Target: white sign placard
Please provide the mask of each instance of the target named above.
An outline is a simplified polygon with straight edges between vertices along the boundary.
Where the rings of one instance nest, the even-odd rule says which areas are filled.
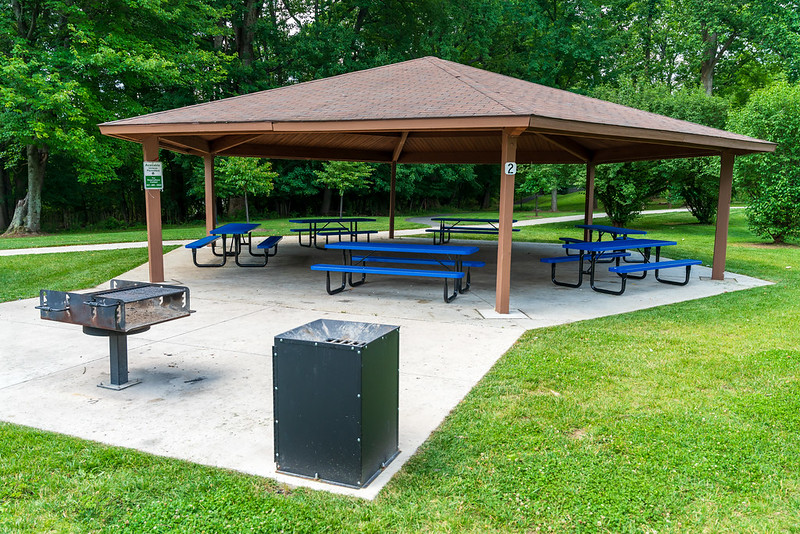
[[[505,174],[510,175],[515,175],[517,171],[517,164],[514,162],[506,162],[504,165]]]
[[[163,190],[163,170],[161,162],[154,162],[146,161],[144,164],[144,185],[145,189],[156,189]]]

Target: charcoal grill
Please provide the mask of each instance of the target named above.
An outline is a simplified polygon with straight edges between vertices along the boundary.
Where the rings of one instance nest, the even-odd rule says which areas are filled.
[[[191,312],[190,308],[189,289],[184,286],[148,283],[115,279],[110,281],[110,289],[84,293],[65,292],[45,289],[40,291],[40,305],[35,308],[40,310],[42,319],[80,325],[88,335],[109,337],[110,367],[110,380],[108,384],[100,382],[99,387],[120,390],[142,382],[138,379],[128,379],[127,336],[147,331],[153,325],[188,316]]]

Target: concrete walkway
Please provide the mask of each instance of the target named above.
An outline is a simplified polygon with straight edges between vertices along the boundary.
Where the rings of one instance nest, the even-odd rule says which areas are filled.
[[[130,248],[142,248],[147,246],[147,241],[141,242],[115,243],[87,245],[74,245],[47,247],[0,250],[0,256],[4,256],[84,251],[125,249]],[[570,215],[519,221],[513,225],[516,227],[583,220],[583,215]],[[431,217],[413,217],[406,220],[420,224],[426,224],[432,227],[438,228],[438,224],[431,220]],[[394,234],[399,237],[416,235],[424,232],[423,228],[418,229],[398,230]],[[648,214],[687,212],[685,208],[678,209],[651,210],[643,213]],[[176,245],[183,246],[193,240],[170,240],[162,243],[166,245]],[[388,231],[384,231],[377,234],[377,238],[388,238]],[[593,216],[598,219],[605,217],[606,213],[597,213]]]
[[[563,253],[558,244],[513,243],[511,314],[493,318],[497,250],[495,242],[481,240],[479,258],[487,266],[473,271],[472,290],[445,305],[440,281],[374,276],[364,285],[330,297],[325,291],[325,274],[308,269],[312,263],[341,261],[337,253],[299,247],[295,240],[285,239],[266,268],[242,269],[232,263],[217,269],[198,269],[192,265],[190,251],[180,248],[165,255],[166,282],[185,285],[191,290],[192,317],[161,324],[129,339],[130,377],[143,379],[139,385],[118,392],[99,388],[96,384],[108,380],[108,341],[84,335],[78,326],[40,320],[36,298],[0,304],[0,420],[276,479],[281,482],[367,498],[373,498],[459,402],[526,330],[620,313],[761,286],[767,282],[727,272],[725,281],[710,281],[710,267],[694,268],[689,286],[677,287],[658,283],[651,277],[631,283],[622,297],[601,294],[589,290],[555,287],[550,281],[549,266],[539,263],[539,258]],[[273,458],[272,349],[274,336],[319,318],[400,325],[400,454],[367,488],[355,490],[275,473]],[[131,280],[147,280],[146,264],[119,277]]]

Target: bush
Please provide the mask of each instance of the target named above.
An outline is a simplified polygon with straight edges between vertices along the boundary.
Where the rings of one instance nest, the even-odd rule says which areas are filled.
[[[601,165],[597,167],[595,186],[595,192],[598,199],[603,206],[613,225],[623,227],[636,218],[645,207],[649,199],[665,191],[668,183],[656,175],[657,167],[653,162],[628,162],[630,163]]]
[[[743,134],[777,143],[775,153],[757,154],[737,159],[736,182],[749,197],[747,212],[749,226],[757,235],[770,238],[777,243],[785,242],[786,237],[800,237],[800,87],[782,83],[754,93],[744,108],[731,116],[729,128]]]

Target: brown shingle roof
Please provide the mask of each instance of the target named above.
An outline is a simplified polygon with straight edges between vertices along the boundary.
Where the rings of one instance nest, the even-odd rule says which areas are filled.
[[[139,141],[149,128],[164,139],[169,136],[257,132],[272,133],[280,131],[371,132],[377,131],[456,130],[494,129],[522,125],[530,132],[572,137],[589,151],[606,150],[605,161],[612,161],[614,147],[631,149],[632,140],[651,145],[708,147],[695,155],[706,155],[727,148],[743,153],[774,150],[773,144],[729,132],[670,118],[505,76],[433,57],[432,56],[284,87],[101,124],[102,133]],[[685,151],[666,151],[651,147],[628,159],[693,156]],[[265,156],[292,157],[289,153],[272,152],[264,138],[238,150],[249,150],[248,156],[262,150]],[[327,153],[323,151],[303,156],[336,159],[336,152]],[[278,144],[293,145],[292,137],[274,138]],[[178,141],[177,145],[161,144],[170,148],[192,151]],[[601,143],[598,139],[618,139],[617,144]],[[367,159],[384,158],[387,149],[383,147],[381,154]],[[543,149],[530,141],[530,150]],[[466,155],[449,159],[460,162]],[[565,155],[559,162],[575,156]],[[212,137],[206,136],[204,142],[213,141]],[[552,152],[553,144],[544,144]]]

